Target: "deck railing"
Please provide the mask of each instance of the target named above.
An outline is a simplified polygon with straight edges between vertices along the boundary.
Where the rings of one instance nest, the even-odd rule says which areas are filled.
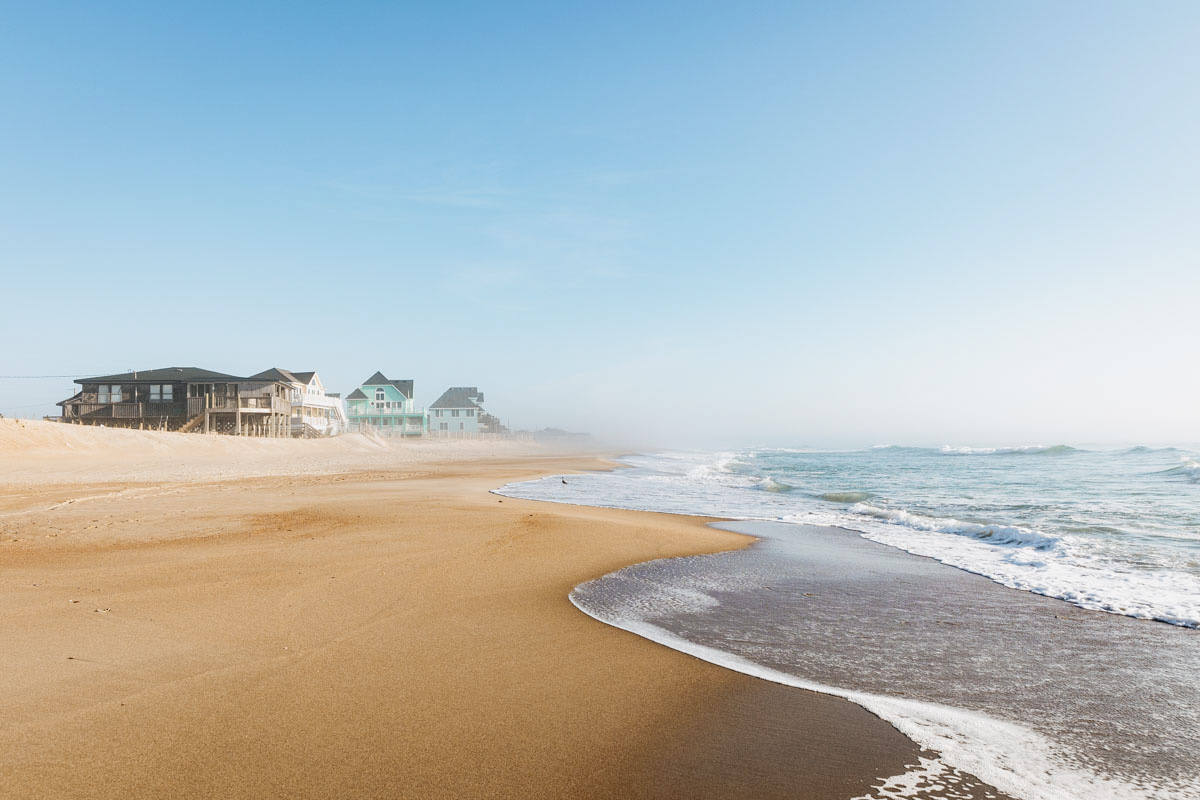
[[[208,397],[188,398],[184,401],[166,402],[124,402],[114,403],[80,402],[72,403],[67,406],[71,417],[81,419],[152,419],[184,417],[191,418],[207,410],[226,411],[269,411],[273,413],[290,413],[291,405],[286,399],[267,395],[244,396],[224,395],[213,395]]]
[[[155,419],[165,417],[181,417],[188,414],[190,403],[172,402],[151,402],[143,403],[123,402],[121,403],[76,403],[71,406],[74,417],[82,419]]]
[[[238,396],[228,395],[213,395],[208,398],[207,410],[216,411],[270,411],[276,413],[290,413],[291,405],[287,399],[269,395]]]

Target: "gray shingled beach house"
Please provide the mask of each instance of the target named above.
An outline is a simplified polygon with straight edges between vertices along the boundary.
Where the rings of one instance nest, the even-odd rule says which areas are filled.
[[[59,403],[63,421],[72,423],[188,432],[197,431],[268,437],[287,437],[291,435],[291,386],[283,380],[263,373],[257,376],[240,377],[195,367],[172,367],[152,370],[76,379],[81,388],[74,396]]]

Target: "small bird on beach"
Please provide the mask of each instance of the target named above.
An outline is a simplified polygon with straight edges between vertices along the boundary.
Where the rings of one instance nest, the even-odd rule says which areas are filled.
[[[562,485],[567,485],[567,480],[566,482],[565,477],[561,478]]]

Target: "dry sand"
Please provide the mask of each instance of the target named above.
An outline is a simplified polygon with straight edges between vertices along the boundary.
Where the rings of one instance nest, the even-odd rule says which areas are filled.
[[[558,798],[655,797],[849,798],[915,761],[918,749],[891,727],[846,701],[778,686],[721,669],[591,620],[566,599],[573,586],[632,562],[739,547],[750,540],[679,517],[498,499],[487,490],[515,479],[610,466],[596,457],[556,455],[511,445],[437,446],[353,441],[244,441],[212,437],[73,429],[3,420],[0,444],[0,797]]]

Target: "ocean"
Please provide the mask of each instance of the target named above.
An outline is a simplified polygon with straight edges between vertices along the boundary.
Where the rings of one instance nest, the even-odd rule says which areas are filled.
[[[760,538],[746,551],[639,564],[576,588],[571,600],[594,617],[724,666],[786,684],[844,696],[878,714],[928,749],[929,758],[879,791],[881,797],[952,796],[966,772],[1018,798],[1199,798],[1200,772],[1194,753],[1200,730],[1200,454],[1193,448],[1036,446],[998,448],[881,446],[853,452],[771,447],[730,452],[667,452],[626,456],[624,469],[506,485],[498,493],[529,499],[730,518],[734,529]]]

